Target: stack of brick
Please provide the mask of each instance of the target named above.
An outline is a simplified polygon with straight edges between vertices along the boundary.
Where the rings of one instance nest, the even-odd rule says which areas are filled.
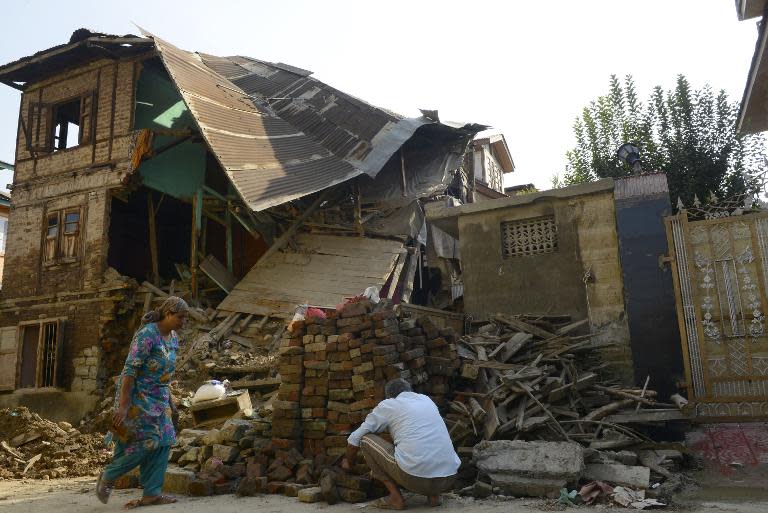
[[[273,403],[272,424],[272,435],[275,443],[288,447],[295,447],[302,434],[300,397],[304,383],[304,351],[302,335],[304,327],[303,322],[297,322],[293,327],[293,331],[287,331],[283,336],[278,367],[281,378],[281,382],[276,399]]]
[[[438,407],[443,408],[448,405],[450,395],[452,391],[453,378],[456,374],[460,365],[456,346],[457,336],[452,329],[438,329],[429,318],[419,318],[418,323],[424,334],[426,350],[426,371],[429,376],[429,381],[425,388],[425,393],[431,397]]]
[[[305,333],[302,338],[304,346],[304,385],[301,397],[301,406],[303,433],[303,452],[306,457],[314,457],[325,453],[325,439],[327,423],[327,408],[329,384],[329,363],[327,356],[328,336],[334,336],[336,319],[332,318],[325,319],[313,318],[307,318],[305,325]]]

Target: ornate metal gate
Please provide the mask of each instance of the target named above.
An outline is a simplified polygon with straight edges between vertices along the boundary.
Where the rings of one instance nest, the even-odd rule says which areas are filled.
[[[768,281],[768,212],[691,221],[683,209],[680,214],[666,218],[677,306],[689,397],[698,416],[727,418],[742,417],[768,417],[768,331],[766,327],[766,285]]]

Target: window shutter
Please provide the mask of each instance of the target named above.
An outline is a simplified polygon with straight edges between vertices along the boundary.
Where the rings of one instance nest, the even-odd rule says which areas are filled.
[[[84,145],[89,144],[95,140],[95,134],[97,110],[97,93],[94,91],[83,96],[80,103],[80,121],[79,144]]]
[[[57,256],[59,234],[62,228],[60,212],[55,212],[47,214],[44,228],[45,232],[44,245],[44,263],[51,263],[55,261]]]
[[[18,344],[18,328],[15,326],[11,327],[0,328],[0,391],[7,391],[16,389],[17,366]]]
[[[27,129],[29,133],[28,142],[28,150],[32,152],[50,152],[52,149],[53,130],[52,123],[52,109],[50,104],[40,103],[35,102],[29,105],[28,123]]]
[[[61,245],[61,256],[68,259],[72,258],[76,258],[79,252],[79,245],[81,230],[81,212],[79,208],[78,210],[68,210],[64,212],[61,229],[62,238]]]

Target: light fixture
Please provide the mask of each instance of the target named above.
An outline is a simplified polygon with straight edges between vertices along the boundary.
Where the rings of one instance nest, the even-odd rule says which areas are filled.
[[[625,143],[620,146],[616,153],[618,158],[622,161],[626,163],[632,168],[632,172],[639,174],[642,170],[641,162],[639,152],[639,148],[635,145],[631,143]]]

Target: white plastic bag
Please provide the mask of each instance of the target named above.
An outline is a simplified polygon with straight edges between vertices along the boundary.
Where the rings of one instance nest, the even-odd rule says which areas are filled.
[[[192,405],[193,404],[204,401],[214,400],[222,398],[226,395],[226,389],[225,384],[216,380],[211,380],[206,382],[198,388],[191,400]]]

